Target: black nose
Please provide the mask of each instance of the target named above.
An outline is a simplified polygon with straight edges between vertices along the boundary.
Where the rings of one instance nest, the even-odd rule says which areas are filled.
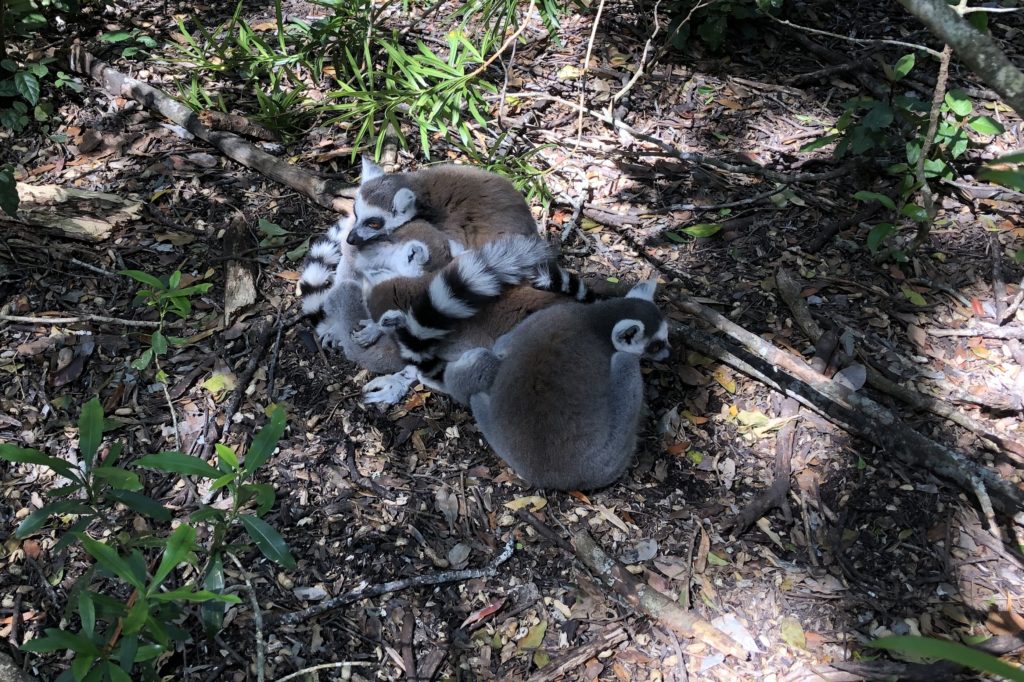
[[[358,246],[364,244],[366,240],[359,235],[355,229],[353,229],[347,234],[346,240],[348,244]]]

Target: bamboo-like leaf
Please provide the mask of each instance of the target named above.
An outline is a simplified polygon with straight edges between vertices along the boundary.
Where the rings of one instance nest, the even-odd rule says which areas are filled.
[[[167,539],[166,547],[148,588],[147,592],[152,595],[159,587],[175,567],[182,563],[195,546],[196,530],[190,526],[183,524],[177,527]]]
[[[906,636],[891,636],[872,641],[869,646],[916,656],[950,661],[977,671],[1000,676],[1016,682],[1024,682],[1024,670],[1009,664],[987,653],[973,649],[955,642],[924,637]]]
[[[135,573],[124,559],[119,555],[115,549],[104,543],[93,539],[81,532],[79,538],[87,552],[96,559],[101,566],[131,585],[141,592],[144,588],[144,583]]]
[[[286,415],[283,407],[278,405],[273,407],[269,423],[264,426],[254,438],[246,455],[243,472],[250,477],[254,471],[260,467],[269,459],[284,431],[286,422]]]
[[[215,479],[223,475],[220,471],[200,458],[173,451],[159,453],[145,456],[137,460],[136,464],[144,467],[157,469],[168,472],[189,475],[195,475]]]
[[[11,462],[28,463],[46,466],[60,475],[71,480],[81,482],[81,473],[66,461],[60,458],[48,456],[37,450],[29,448],[22,448],[9,444],[0,444],[0,458]]]
[[[269,559],[282,566],[290,569],[296,566],[295,560],[282,537],[268,524],[254,515],[243,514],[238,517],[249,535],[263,554]]]

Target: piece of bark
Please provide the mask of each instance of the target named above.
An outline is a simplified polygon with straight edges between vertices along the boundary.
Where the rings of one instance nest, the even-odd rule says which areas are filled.
[[[24,672],[7,654],[0,652],[0,681],[5,682],[38,682],[37,679]]]
[[[241,220],[236,219],[228,226],[223,239],[223,254],[227,261],[224,300],[224,328],[230,327],[234,313],[255,303],[257,298],[256,285],[257,268],[253,261],[239,258],[243,252],[251,251],[256,245],[251,235]]]
[[[123,198],[114,194],[49,185],[32,185],[18,182],[19,206],[16,219],[0,212],[0,225],[17,228],[33,227],[61,237],[90,242],[99,242],[107,239],[114,228],[124,225],[138,219],[142,212],[142,203],[136,200]]]
[[[334,180],[323,178],[258,149],[234,133],[210,130],[193,111],[158,89],[119,72],[90,54],[80,45],[74,45],[69,54],[69,68],[75,73],[89,76],[111,95],[132,99],[159,113],[197,137],[209,143],[233,160],[295,190],[322,206],[343,213],[350,212],[356,189]]]
[[[201,123],[211,129],[227,131],[262,141],[279,142],[280,138],[277,134],[264,126],[254,122],[241,115],[224,113],[212,110],[204,110],[198,115]]]
[[[589,660],[602,652],[616,647],[627,639],[627,633],[620,627],[608,627],[590,641],[579,645],[566,653],[553,659],[541,669],[529,677],[527,682],[552,682],[560,678],[571,679],[573,673],[577,671]]]

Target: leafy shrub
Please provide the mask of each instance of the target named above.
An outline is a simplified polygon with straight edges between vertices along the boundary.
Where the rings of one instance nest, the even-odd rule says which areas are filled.
[[[0,443],[0,460],[45,466],[68,482],[50,493],[52,501],[27,516],[15,531],[15,538],[25,538],[52,522],[74,518],[61,534],[57,550],[76,542],[95,561],[76,582],[65,610],[78,616],[78,631],[48,627],[44,636],[25,643],[22,650],[37,652],[73,651],[75,660],[59,680],[130,680],[136,675],[148,680],[158,680],[158,658],[173,647],[173,642],[187,640],[189,634],[178,625],[195,603],[201,607],[200,618],[209,633],[220,629],[226,604],[240,602],[236,596],[224,593],[223,555],[243,545],[228,543],[230,533],[240,529],[266,557],[288,569],[296,564],[279,534],[262,519],[276,499],[272,487],[254,482],[255,472],[268,460],[285,428],[284,409],[272,406],[269,423],[255,435],[243,461],[224,444],[217,444],[218,467],[179,452],[165,452],[143,457],[132,463],[122,462],[123,445],[114,442],[102,453],[103,433],[117,428],[117,423],[105,419],[98,398],[84,404],[79,421],[79,459],[76,463],[29,448]],[[144,530],[127,533],[111,523],[117,520],[116,505],[120,504],[164,529],[172,519],[171,511],[144,493],[138,467],[213,480],[212,490],[226,489],[232,500],[228,510],[201,504],[173,530]],[[197,543],[197,528],[207,526],[211,540],[207,546]],[[105,529],[109,533],[105,542],[91,536]]]

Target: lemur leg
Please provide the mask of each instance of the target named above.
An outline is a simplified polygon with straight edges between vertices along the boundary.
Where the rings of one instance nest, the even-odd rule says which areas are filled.
[[[353,340],[362,348],[367,348],[377,342],[384,333],[384,329],[370,319],[360,320],[352,330],[351,335]]]
[[[400,401],[408,392],[417,379],[416,367],[409,365],[400,372],[377,377],[366,384],[363,389],[363,401],[368,404],[377,403],[392,405]]]
[[[597,487],[610,484],[620,477],[629,466],[634,454],[640,415],[644,405],[643,396],[644,389],[639,356],[628,352],[615,352],[612,357],[610,365],[610,385],[614,388],[608,398],[611,402],[610,426],[607,440],[602,451],[592,453],[590,474]]]
[[[340,346],[346,357],[360,366],[372,372],[379,373],[395,372],[400,370],[408,363],[401,359],[399,350],[394,340],[381,335],[368,347],[362,347],[361,341],[352,337],[355,330],[362,335],[366,323],[372,324],[363,297],[361,284],[353,280],[337,280],[324,304],[324,318],[317,326],[317,333],[326,345],[335,345]]]
[[[485,348],[476,348],[465,352],[456,360],[448,364],[443,375],[443,390],[457,401],[463,404],[469,404],[473,395],[489,390],[501,365],[501,360],[495,353]]]

